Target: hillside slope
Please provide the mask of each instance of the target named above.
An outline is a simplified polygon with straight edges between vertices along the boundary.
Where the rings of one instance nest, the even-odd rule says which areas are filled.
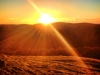
[[[1,55],[0,58],[1,56],[0,61],[0,75],[23,75],[21,74],[26,75],[70,75],[68,74],[75,75],[77,74],[82,75],[99,75],[100,73],[100,60],[87,58],[82,58],[81,56],[81,59],[85,62],[88,67],[88,68],[83,67],[76,62],[78,61],[75,61],[75,58],[77,57],[67,56],[4,56],[3,54],[3,59]],[[1,62],[4,61],[4,63]]]

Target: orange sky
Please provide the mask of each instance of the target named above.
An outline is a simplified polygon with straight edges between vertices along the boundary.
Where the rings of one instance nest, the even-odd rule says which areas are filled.
[[[39,10],[40,11],[43,13],[50,14],[52,17],[57,19],[57,21],[66,22],[83,22],[96,23],[100,23],[100,11],[99,6],[100,8],[100,0],[29,0],[33,2],[31,3],[34,3]],[[38,23],[38,20],[40,16],[39,12],[30,4],[28,0],[0,0],[0,23],[3,24],[31,24]]]

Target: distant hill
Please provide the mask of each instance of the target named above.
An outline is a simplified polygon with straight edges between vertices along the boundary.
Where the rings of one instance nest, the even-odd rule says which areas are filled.
[[[21,25],[0,25],[0,53],[2,53],[12,55],[69,55],[65,52],[65,48],[64,47],[59,40],[52,30],[49,27],[45,28],[42,24],[26,25],[28,24],[23,25],[25,24]],[[96,58],[100,59],[100,28],[100,24],[82,23],[68,23],[60,22],[56,22],[52,24],[58,31],[77,51],[81,56]]]
[[[72,45],[76,47],[77,46],[99,46],[100,48],[100,39],[99,41],[100,35],[100,24],[96,24],[86,23],[69,23],[57,22],[53,24],[56,29],[68,40],[71,44],[74,44]]]

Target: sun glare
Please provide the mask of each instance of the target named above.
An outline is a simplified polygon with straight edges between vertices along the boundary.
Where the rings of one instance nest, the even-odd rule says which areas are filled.
[[[55,19],[50,16],[51,15],[46,14],[42,14],[39,19],[39,23],[41,23],[47,25],[51,23],[55,22]]]

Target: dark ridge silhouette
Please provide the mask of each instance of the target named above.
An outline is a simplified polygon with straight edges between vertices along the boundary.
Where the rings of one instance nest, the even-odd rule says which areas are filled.
[[[45,29],[42,24],[38,24],[30,25],[26,24],[14,25],[13,24],[5,25],[7,24],[3,25],[1,23],[0,28],[0,53],[12,55],[45,55],[45,54],[41,54],[41,51],[45,51],[42,53],[46,52],[46,56],[47,55],[69,55],[69,54],[65,52],[65,50],[64,46],[60,44],[60,43],[54,34],[52,30],[48,31],[49,34],[47,34],[47,31],[45,33]],[[94,58],[100,59],[100,28],[100,24],[82,23],[72,23],[58,22],[54,22],[56,23],[52,23],[52,24],[58,31],[77,51],[80,55],[81,56],[89,57]],[[45,46],[41,46],[44,42],[43,40],[45,40],[45,44],[46,44]],[[45,37],[42,37],[46,35],[46,39]],[[48,28],[47,30],[49,30],[49,27],[46,28]],[[43,48],[46,46],[46,49]],[[41,40],[39,40],[40,38]],[[31,49],[32,47],[32,51]]]

